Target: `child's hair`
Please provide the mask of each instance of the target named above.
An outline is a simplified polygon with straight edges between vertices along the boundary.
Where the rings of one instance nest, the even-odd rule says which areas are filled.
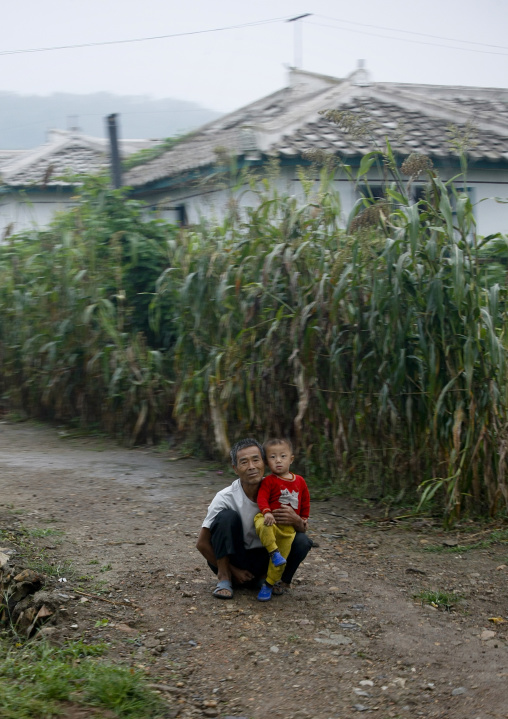
[[[263,446],[266,453],[268,451],[269,447],[274,446],[280,444],[286,444],[289,449],[291,454],[293,454],[293,446],[291,440],[287,438],[271,438],[266,441]]]

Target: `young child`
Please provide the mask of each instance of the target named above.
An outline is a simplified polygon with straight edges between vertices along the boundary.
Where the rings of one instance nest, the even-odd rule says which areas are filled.
[[[257,500],[260,511],[254,518],[256,531],[263,545],[270,555],[267,577],[257,597],[258,601],[267,601],[271,599],[274,585],[281,579],[296,531],[293,526],[276,524],[272,510],[289,505],[304,521],[306,526],[310,511],[310,497],[308,488],[303,477],[293,474],[289,469],[294,459],[292,444],[288,439],[269,439],[264,446],[267,464],[272,473],[264,478],[258,491]]]

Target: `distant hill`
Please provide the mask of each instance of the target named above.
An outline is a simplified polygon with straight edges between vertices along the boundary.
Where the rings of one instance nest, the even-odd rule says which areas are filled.
[[[123,96],[103,92],[85,95],[58,93],[48,96],[24,96],[9,92],[0,92],[0,149],[19,149],[37,147],[46,141],[46,132],[51,129],[70,129],[77,126],[84,134],[103,138],[106,134],[104,117],[112,113],[119,113],[120,137],[124,139],[132,138],[161,139],[184,133],[218,117],[221,113],[202,107],[195,103],[171,99],[156,100],[141,96]]]

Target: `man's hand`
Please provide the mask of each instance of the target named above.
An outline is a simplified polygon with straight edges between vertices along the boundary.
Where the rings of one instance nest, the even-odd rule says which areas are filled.
[[[250,581],[255,578],[253,574],[249,571],[244,569],[240,569],[232,565],[230,565],[231,574],[237,583],[242,584]]]
[[[270,526],[274,525],[276,520],[275,519],[274,515],[270,512],[266,512],[264,516],[264,523],[266,526]]]
[[[290,505],[286,505],[280,508],[274,509],[272,513],[275,518],[275,523],[282,525],[290,525],[294,527],[297,532],[305,532],[307,528],[307,521],[302,519],[294,510]]]

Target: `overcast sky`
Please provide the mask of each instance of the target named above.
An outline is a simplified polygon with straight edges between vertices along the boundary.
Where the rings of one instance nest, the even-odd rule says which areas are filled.
[[[508,0],[359,0],[347,3],[336,0],[177,0],[20,0],[16,3],[3,0],[0,33],[0,90],[42,95],[60,92],[90,93],[98,91],[186,99],[220,111],[230,111],[286,85],[286,66],[295,63],[294,24],[283,20],[304,13],[314,13],[302,21],[302,66],[306,70],[342,77],[354,70],[358,59],[363,58],[374,80],[501,87],[508,87]],[[248,27],[139,42],[40,52],[5,54],[9,51],[121,40],[199,31],[270,20],[275,21]]]

